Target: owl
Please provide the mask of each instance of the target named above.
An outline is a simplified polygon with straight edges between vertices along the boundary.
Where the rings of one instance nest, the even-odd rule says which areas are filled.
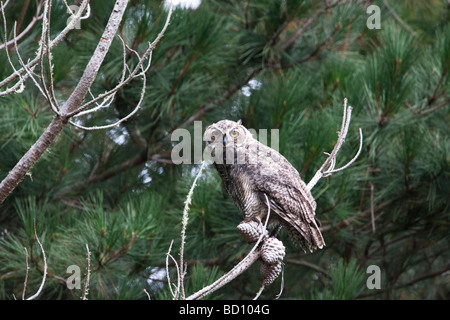
[[[207,127],[204,134],[205,150],[210,157],[222,180],[224,187],[243,216],[245,222],[254,221],[265,222],[268,214],[268,202],[270,207],[269,225],[281,225],[286,231],[292,243],[304,250],[312,251],[325,245],[318,223],[315,217],[316,202],[295,168],[277,151],[257,141],[247,129],[238,121],[222,120]]]

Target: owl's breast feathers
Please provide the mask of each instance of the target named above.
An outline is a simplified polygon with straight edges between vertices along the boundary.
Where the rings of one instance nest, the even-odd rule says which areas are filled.
[[[243,152],[238,157],[242,163],[230,164],[215,164],[227,191],[246,220],[256,218],[263,221],[267,213],[266,194],[269,201],[271,212],[271,217],[278,216],[278,220],[287,232],[292,242],[299,245],[304,250],[308,249],[312,251],[317,248],[322,248],[325,244],[315,216],[316,202],[295,168],[278,152],[256,141],[257,148],[238,148],[236,153]]]

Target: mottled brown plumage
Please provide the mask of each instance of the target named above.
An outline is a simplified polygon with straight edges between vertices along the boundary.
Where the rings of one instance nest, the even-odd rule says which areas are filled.
[[[289,237],[294,244],[298,245],[304,250],[308,249],[312,251],[325,245],[315,217],[316,202],[295,168],[278,152],[254,139],[251,133],[238,121],[222,120],[208,127],[205,132],[204,139],[207,143],[207,149],[228,193],[231,197],[239,210],[243,214],[244,220],[264,222],[268,211],[265,194],[269,200],[271,212],[270,223],[280,223],[287,232]]]

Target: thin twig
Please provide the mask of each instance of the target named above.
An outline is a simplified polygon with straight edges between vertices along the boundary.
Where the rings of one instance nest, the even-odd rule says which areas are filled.
[[[89,8],[89,0],[83,0],[77,13],[74,17],[58,35],[48,44],[50,50],[52,49],[59,43],[63,40],[69,31],[73,29],[78,21],[80,20],[81,16],[86,9]],[[11,75],[0,81],[0,88],[5,86],[24,74],[26,71],[23,67],[16,72],[12,73]],[[40,61],[38,53],[35,58],[27,63],[27,68],[32,70]],[[17,42],[17,37],[11,41]],[[0,92],[0,96],[1,96],[3,92]]]
[[[393,10],[387,2],[387,1],[383,0],[383,4],[389,11],[395,20],[406,30],[413,36],[416,37],[417,35],[415,31],[405,22],[401,19],[399,15]]]
[[[138,112],[143,101],[146,89],[146,76],[144,72],[142,74],[142,80],[143,80],[140,98],[135,108],[128,115],[109,125],[97,126],[88,127],[77,124],[73,121],[69,121],[69,123],[76,127],[77,127],[84,130],[100,130],[107,129],[119,126],[120,124],[128,119]]]
[[[59,111],[58,112],[59,107],[55,97],[54,90],[53,69],[51,63],[51,57],[50,50],[48,45],[50,42],[51,7],[52,1],[47,1],[47,2],[44,8],[42,28],[39,51],[40,67],[40,79],[44,98],[48,101],[51,106],[53,111],[58,115]],[[44,63],[44,55],[47,55],[47,60],[48,72],[50,80],[50,85],[47,86],[45,79],[44,70],[45,70]]]
[[[13,92],[15,93],[19,93],[23,91],[25,87],[24,85],[23,85],[26,79],[27,78],[24,78],[19,75],[19,81],[12,87],[4,91],[0,92],[0,97],[3,96],[7,95]],[[0,2],[2,17],[3,17],[4,31],[4,40],[6,43],[7,39],[7,26],[5,12],[4,10],[5,6],[2,1]],[[15,67],[12,61],[9,53],[8,46],[5,46],[5,51],[8,61],[14,72],[18,74],[18,72]],[[17,40],[16,36],[12,41],[14,41],[13,42]]]
[[[28,279],[29,268],[28,261],[28,252],[26,247],[24,247],[25,252],[26,254],[25,258],[26,268],[26,273],[24,282],[24,286],[22,294],[22,300],[25,300],[25,296],[26,290]]]
[[[263,284],[260,289],[258,291],[256,295],[253,299],[253,300],[257,300],[263,291],[265,287]]]
[[[279,299],[281,296],[283,292],[284,288],[284,263],[282,263],[281,280],[280,288],[280,292],[276,295],[276,299]]]
[[[34,231],[35,237],[40,247],[41,251],[43,255],[44,267],[44,272],[41,284],[37,292],[32,296],[26,299],[27,300],[33,300],[39,296],[42,291],[46,280],[47,272],[47,262],[45,252],[41,242],[39,239],[38,235],[37,237],[36,225],[36,221],[34,219]]]
[[[95,112],[103,108],[109,107],[112,103],[114,99],[117,92],[118,91],[114,92],[109,96],[105,97],[101,103],[96,102],[94,103],[98,106],[84,111],[79,112],[76,116],[80,116]],[[118,83],[122,83],[125,79],[126,71],[128,71],[131,75],[131,72],[126,62],[127,57],[127,53],[126,51],[128,47],[123,39],[119,34],[118,36],[121,41],[123,49],[123,69],[122,73],[121,78]],[[92,93],[93,92],[89,89],[88,91],[91,96],[93,100],[96,99]],[[141,59],[139,55],[136,51],[133,50],[138,57],[139,61]]]
[[[151,63],[152,52],[163,36],[169,24],[172,13],[172,6],[171,4],[165,24],[162,30],[158,35],[156,39],[151,43],[136,65],[134,69],[125,80],[122,81],[117,84],[116,87],[104,93],[99,95],[94,99],[82,105],[74,110],[70,110],[66,115],[67,117],[71,117],[79,114],[91,105],[96,103],[101,100],[106,98],[111,95],[115,93],[135,78],[140,76],[145,77],[145,73],[150,69]],[[105,126],[92,128],[91,130],[105,129],[106,128],[112,127],[127,119],[137,111],[139,107],[136,107],[132,113],[123,119],[119,122],[112,125]],[[144,68],[143,64],[147,59],[149,60],[148,64]],[[82,126],[78,126],[79,127],[86,130],[90,130]],[[139,69],[142,72],[138,73]],[[76,126],[73,122],[70,123]],[[138,102],[138,106],[141,104]]]
[[[179,262],[181,279],[180,283],[181,287],[180,286],[181,299],[185,300],[184,282],[184,278],[186,271],[184,267],[184,250],[186,233],[186,229],[188,221],[188,216],[189,206],[191,203],[193,192],[196,186],[197,181],[200,176],[205,165],[205,161],[202,161],[199,171],[195,178],[187,196],[185,203],[185,206],[183,211],[182,226],[181,236],[180,259],[180,264]]]
[[[42,1],[38,3],[36,14],[32,19],[32,20],[24,30],[18,35],[17,36],[16,41],[20,41],[34,26],[36,22],[42,19],[42,15],[40,15],[40,13],[42,6],[43,1]],[[0,51],[4,48],[6,48],[14,43],[14,40],[6,41],[6,37],[4,43],[0,45]],[[8,1],[3,5],[2,10],[6,7]]]
[[[337,169],[328,170],[325,172],[327,175],[327,176],[332,174],[343,170],[347,168],[356,161],[360,154],[362,150],[363,142],[363,136],[361,128],[359,128],[360,139],[360,143],[359,148],[356,154],[355,155],[348,163],[341,167]],[[334,160],[335,162],[335,159]],[[334,166],[333,167],[334,169]]]
[[[180,283],[181,279],[180,274],[180,269],[176,260],[170,253],[173,244],[173,240],[172,240],[168,251],[166,255],[166,273],[167,281],[169,285],[169,288],[171,292],[173,299],[176,300],[178,296],[178,294],[180,290]],[[171,258],[175,265],[177,273],[177,288],[176,292],[173,292],[171,285],[169,269],[169,258]]]
[[[83,293],[81,299],[83,300],[87,300],[86,296],[87,296],[89,288],[90,280],[90,253],[89,248],[87,243],[86,245],[87,257],[86,276],[84,288]]]
[[[371,217],[372,233],[375,233],[375,227],[374,210],[374,187],[372,183],[370,183],[370,209]]]
[[[148,300],[151,300],[151,296],[150,295],[147,291],[148,290],[144,289],[143,290],[146,294],[148,298]]]
[[[352,107],[350,106],[347,107],[347,97],[344,100],[344,109],[341,127],[340,131],[338,133],[338,139],[332,151],[326,160],[308,184],[307,187],[310,191],[322,177],[326,177],[343,170],[350,166],[358,157],[362,149],[363,137],[361,128],[359,129],[360,139],[360,143],[358,151],[354,157],[345,165],[337,169],[334,169],[336,155],[342,146],[345,141],[348,131],[351,119]]]

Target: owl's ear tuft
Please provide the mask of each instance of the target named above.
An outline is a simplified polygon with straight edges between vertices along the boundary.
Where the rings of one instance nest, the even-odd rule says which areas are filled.
[[[237,124],[240,125],[242,124],[242,120],[241,119],[237,121]]]

